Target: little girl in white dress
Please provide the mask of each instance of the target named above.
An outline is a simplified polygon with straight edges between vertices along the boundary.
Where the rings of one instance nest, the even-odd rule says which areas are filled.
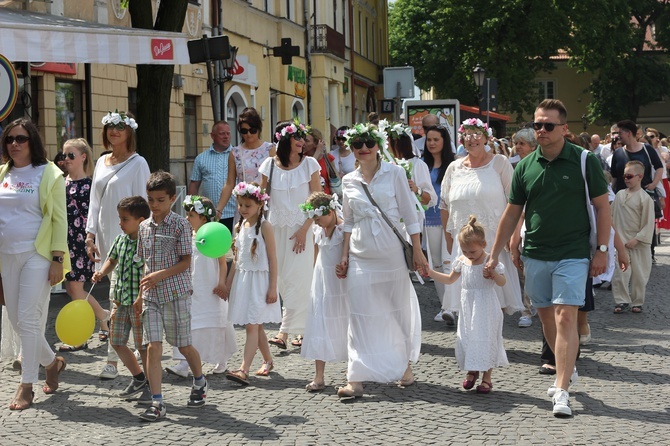
[[[235,258],[232,270],[227,280],[230,292],[230,320],[233,324],[245,325],[246,337],[243,360],[240,368],[225,375],[227,379],[243,385],[249,385],[248,377],[250,367],[258,348],[264,358],[261,368],[256,372],[256,376],[268,376],[274,367],[266,334],[263,327],[263,323],[280,323],[282,318],[280,303],[278,299],[277,276],[277,261],[275,240],[272,225],[263,218],[263,210],[270,197],[255,183],[247,183],[241,182],[234,188],[233,195],[237,197],[239,213],[241,217],[235,228]]]
[[[306,203],[300,206],[307,217],[313,219],[315,224],[314,237],[317,255],[311,284],[309,309],[301,352],[301,357],[315,360],[316,372],[314,379],[305,387],[308,392],[322,391],[325,387],[324,375],[326,362],[346,361],[348,357],[347,344],[348,339],[349,309],[346,277],[338,278],[336,270],[341,258],[343,238],[343,220],[341,216],[341,207],[336,194],[328,195],[322,192],[315,192],[307,199]]]
[[[457,332],[456,357],[460,369],[468,371],[462,386],[467,390],[473,388],[481,370],[483,372],[481,384],[476,387],[476,393],[490,394],[492,387],[491,376],[493,368],[508,365],[502,337],[503,315],[494,285],[502,286],[506,283],[503,264],[499,263],[491,273],[484,270],[487,255],[486,251],[485,228],[476,221],[476,217],[471,215],[468,222],[459,232],[458,238],[463,254],[453,262],[451,274],[445,274],[431,270],[429,274],[431,278],[445,284],[452,284],[460,277],[462,277],[460,307]]]
[[[201,360],[215,365],[211,373],[217,374],[224,373],[227,369],[227,361],[237,350],[234,327],[228,320],[229,305],[227,301],[228,291],[226,284],[227,267],[225,256],[216,258],[205,257],[195,246],[195,237],[193,237],[193,251],[191,265],[191,269],[193,288],[191,312],[191,330],[193,344],[200,354]],[[194,234],[206,223],[215,221],[215,209],[213,204],[208,198],[195,195],[185,197],[183,207],[187,214],[187,219],[191,225]],[[168,373],[180,376],[187,377],[190,370],[188,364],[178,348],[173,348],[173,358],[181,361],[177,365],[166,367]]]

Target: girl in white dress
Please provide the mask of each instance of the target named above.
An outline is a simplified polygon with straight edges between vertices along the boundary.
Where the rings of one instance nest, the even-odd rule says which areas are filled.
[[[430,270],[430,277],[447,285],[452,284],[460,277],[462,281],[456,345],[456,359],[461,370],[468,370],[466,378],[463,382],[463,387],[468,390],[472,388],[479,376],[480,371],[484,371],[481,384],[476,387],[476,393],[490,394],[492,387],[491,376],[493,368],[508,365],[508,361],[502,340],[503,316],[494,286],[502,287],[506,282],[503,263],[499,263],[489,275],[484,272],[485,262],[488,255],[485,251],[486,243],[486,235],[485,228],[477,222],[476,216],[471,215],[468,222],[459,232],[458,239],[462,253],[453,263],[451,274],[446,274]]]
[[[250,368],[258,348],[263,358],[262,367],[256,372],[256,376],[268,376],[274,367],[267,338],[263,327],[263,323],[278,323],[281,319],[281,311],[278,300],[277,275],[277,262],[274,233],[271,224],[263,218],[264,208],[270,197],[257,184],[241,182],[234,188],[233,193],[237,198],[240,220],[235,227],[234,258],[232,270],[226,282],[230,291],[230,304],[229,313],[231,323],[246,326],[246,340],[243,359],[240,369],[227,373],[225,378],[243,385],[249,385],[248,377]]]
[[[300,346],[305,327],[309,302],[309,287],[304,284],[304,277],[312,278],[314,263],[314,253],[313,234],[311,230],[312,219],[307,218],[298,207],[314,192],[321,191],[320,166],[316,159],[303,155],[303,148],[308,127],[298,122],[283,121],[277,124],[275,131],[275,139],[277,143],[277,156],[265,160],[259,169],[262,176],[261,187],[268,190],[271,197],[268,220],[272,225],[276,237],[278,269],[278,285],[283,309],[282,322],[278,334],[268,342],[281,349],[286,349],[289,333],[297,335],[291,345]]]
[[[312,280],[310,295],[310,305],[301,353],[302,357],[315,360],[316,372],[313,381],[306,385],[306,390],[310,392],[322,391],[325,387],[324,374],[326,362],[343,361],[347,359],[347,336],[349,313],[347,282],[337,277],[336,270],[342,254],[343,230],[342,208],[336,194],[330,195],[319,192],[312,194],[301,208],[317,225],[314,230],[317,255]]]
[[[191,265],[191,271],[193,288],[191,314],[191,323],[192,343],[199,352],[202,361],[215,365],[212,373],[217,374],[224,373],[227,368],[227,361],[237,349],[233,325],[228,322],[228,304],[227,300],[228,294],[226,283],[227,268],[225,255],[216,259],[205,256],[196,248],[195,234],[204,224],[217,220],[214,205],[208,198],[195,195],[187,195],[183,203],[183,207],[187,214],[187,218],[193,230],[193,251]],[[180,361],[177,365],[166,367],[167,372],[180,376],[186,376],[190,370],[188,363],[176,347],[173,350],[173,358]]]
[[[427,263],[420,246],[420,230],[413,198],[408,187],[405,173],[401,167],[381,161],[378,148],[386,143],[386,135],[371,124],[357,124],[347,132],[347,144],[353,148],[359,167],[343,178],[343,191],[344,237],[342,255],[339,265],[340,272],[347,275],[350,310],[348,350],[349,355],[347,379],[348,385],[338,390],[338,396],[350,398],[363,396],[363,381],[386,383],[398,380],[401,386],[409,386],[415,382],[409,363],[418,361],[421,343],[421,320],[417,297],[410,280],[401,242],[368,197],[366,189],[399,232],[409,234],[413,246],[414,270],[426,271]]]

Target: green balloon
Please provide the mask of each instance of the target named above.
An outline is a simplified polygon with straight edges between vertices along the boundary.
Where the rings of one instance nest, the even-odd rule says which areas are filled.
[[[223,256],[228,252],[232,245],[232,236],[228,228],[223,224],[216,222],[208,222],[199,228],[195,236],[196,248],[204,255],[211,258],[218,258]]]

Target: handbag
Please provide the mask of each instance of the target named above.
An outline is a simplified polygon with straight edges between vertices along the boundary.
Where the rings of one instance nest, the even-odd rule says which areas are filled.
[[[401,243],[403,248],[403,252],[406,265],[409,271],[415,271],[414,265],[413,250],[413,246],[402,236],[383,211],[378,205],[372,197],[365,183],[361,183],[364,190],[367,196],[370,201],[380,212],[383,218],[386,222],[391,228]]]

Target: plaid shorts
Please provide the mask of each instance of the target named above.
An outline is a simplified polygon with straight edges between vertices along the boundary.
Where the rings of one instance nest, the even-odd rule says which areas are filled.
[[[142,316],[143,338],[145,344],[152,342],[163,342],[163,333],[168,343],[175,347],[184,347],[192,345],[191,328],[191,298],[190,294],[186,294],[174,300],[161,304],[154,302],[144,300]]]
[[[142,328],[141,317],[136,314],[132,305],[121,305],[117,302],[113,302],[113,305],[110,322],[110,343],[114,346],[125,346],[128,342],[131,329],[133,333],[135,348],[143,351],[142,338]]]

